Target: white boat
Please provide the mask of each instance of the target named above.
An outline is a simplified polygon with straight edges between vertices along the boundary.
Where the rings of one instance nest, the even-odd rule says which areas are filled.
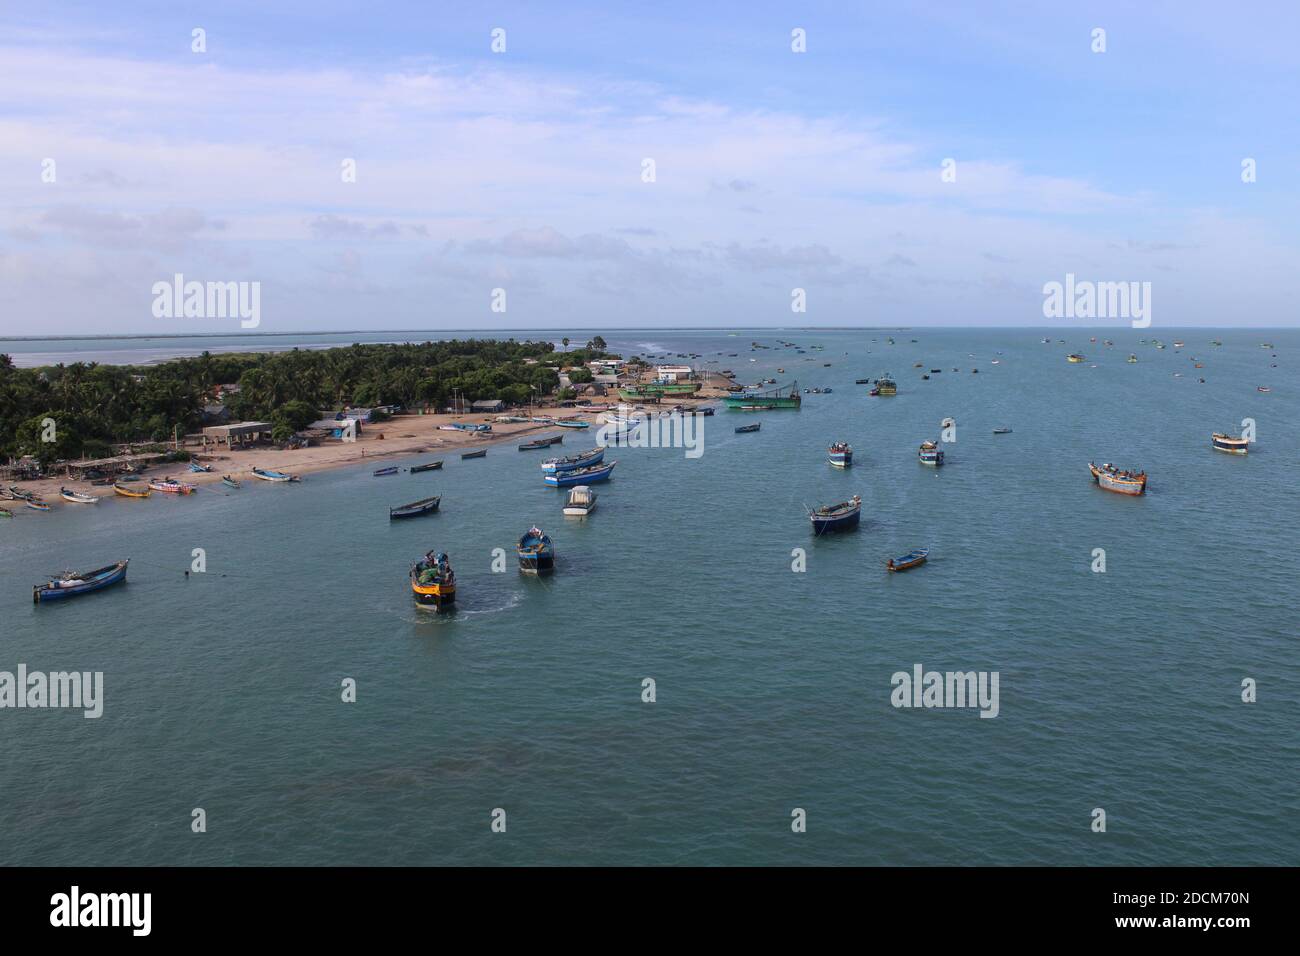
[[[91,495],[79,492],[66,488],[60,488],[60,496],[65,500],[76,503],[97,504],[100,500],[99,496]]]
[[[567,516],[587,516],[596,509],[597,493],[593,491],[586,485],[579,485],[571,488],[563,513]]]

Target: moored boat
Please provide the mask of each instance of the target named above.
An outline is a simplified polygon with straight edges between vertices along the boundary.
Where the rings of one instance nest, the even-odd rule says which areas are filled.
[[[120,483],[114,483],[114,490],[117,495],[130,498],[145,498],[149,497],[151,493],[148,488],[138,489],[127,486]]]
[[[51,510],[50,506],[41,500],[37,499],[27,499],[24,503],[27,508],[43,512]]]
[[[563,442],[563,435],[557,435],[546,438],[538,439],[519,445],[518,447],[520,451],[537,450],[549,447]]]
[[[586,485],[579,485],[571,488],[563,513],[567,516],[587,516],[596,509],[597,493],[593,491]]]
[[[548,459],[542,462],[540,466],[543,472],[549,474],[561,474],[596,465],[603,461],[604,449],[598,447],[572,456]]]
[[[1131,353],[1126,360],[1127,363],[1132,364],[1136,364],[1138,361],[1136,355]]]
[[[746,410],[761,409],[800,408],[802,399],[795,381],[788,392],[780,387],[765,391],[742,391],[737,394],[726,396],[724,400],[728,408],[738,408]]]
[[[240,482],[232,476],[228,475],[224,475],[221,480],[223,485],[233,489],[239,489],[242,487]]]
[[[100,496],[85,494],[65,487],[60,489],[60,496],[66,500],[71,502],[89,504],[96,504],[100,501]]]
[[[179,494],[186,495],[191,494],[196,490],[195,486],[167,477],[155,479],[148,482],[148,487],[152,490],[172,494]]]
[[[1133,496],[1144,494],[1147,481],[1146,472],[1120,469],[1115,465],[1107,463],[1098,466],[1090,462],[1089,468],[1095,482],[1105,490]]]
[[[444,552],[435,553],[431,550],[410,570],[410,582],[414,598],[420,606],[440,610],[454,603],[456,596],[456,584],[454,571],[451,567],[448,555]]]
[[[1212,447],[1217,450],[1233,454],[1244,455],[1248,453],[1249,440],[1243,437],[1234,437],[1224,433],[1212,433]]]
[[[833,466],[842,468],[846,468],[852,466],[853,451],[851,445],[845,442],[835,442],[828,447],[828,461]]]
[[[389,509],[390,520],[414,517],[437,512],[440,501],[440,496],[431,497]]]
[[[738,434],[743,433],[749,433],[758,432],[761,428],[761,422],[736,427],[734,431]]]
[[[1084,355],[1077,353],[1072,353],[1067,356],[1067,362],[1074,364],[1078,364],[1084,362],[1086,359]]]
[[[574,420],[558,420],[555,424],[560,427],[575,429],[586,429],[590,427],[590,423],[586,421]]]
[[[921,442],[918,452],[918,459],[921,464],[938,467],[944,464],[944,452],[935,441],[929,440]]]
[[[562,487],[573,486],[605,480],[609,477],[618,461],[614,461],[601,465],[597,465],[559,473],[552,473],[544,475],[544,482],[551,487]]]
[[[478,450],[462,453],[460,458],[463,460],[483,458],[487,455],[487,449],[483,448]]]
[[[526,573],[545,573],[554,569],[555,551],[551,537],[535,525],[522,535],[517,546],[517,554],[520,570]]]
[[[8,509],[4,508],[0,508],[0,518],[14,518],[13,512]]]
[[[896,558],[889,559],[886,565],[887,570],[891,572],[903,571],[919,566],[927,561],[929,549],[915,549],[907,554]]]
[[[399,470],[399,466],[390,466],[378,469],[371,473],[375,477],[384,476],[388,476],[398,474]]]
[[[993,429],[993,434],[998,435],[1011,433],[1012,429],[1008,427],[1001,427]]]
[[[435,461],[411,466],[410,471],[411,474],[421,473],[441,469],[443,464],[442,460]]]
[[[102,589],[125,580],[129,558],[115,564],[84,573],[65,572],[62,576],[53,578],[47,583],[33,587],[33,601],[37,604],[81,595]]]
[[[251,470],[253,476],[262,480],[273,482],[295,482],[300,481],[299,476],[272,470],[261,469],[254,466]]]
[[[897,387],[895,382],[890,375],[887,373],[877,379],[875,388],[871,394],[881,397],[895,396],[897,393]]]
[[[34,493],[26,491],[16,486],[10,486],[8,489],[14,500],[21,500],[25,501],[34,500],[40,500],[40,496]]]
[[[814,533],[818,535],[828,532],[848,530],[858,526],[860,520],[861,496],[855,495],[848,501],[826,506],[819,507],[809,512],[809,516]]]

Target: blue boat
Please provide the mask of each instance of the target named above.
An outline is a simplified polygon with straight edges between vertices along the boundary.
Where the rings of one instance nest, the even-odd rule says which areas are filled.
[[[554,569],[555,551],[551,537],[534,525],[521,538],[517,547],[517,554],[521,571],[534,574],[548,572]]]
[[[944,451],[938,447],[937,442],[926,440],[919,446],[918,455],[918,459],[921,464],[937,467],[943,465],[944,461]]]
[[[604,448],[596,448],[568,457],[547,459],[541,463],[541,469],[548,474],[561,474],[596,465],[603,461]]]
[[[590,427],[590,423],[586,421],[570,420],[557,420],[555,424],[560,427],[578,429],[586,429]]]
[[[861,498],[856,495],[848,501],[820,507],[808,513],[815,534],[820,535],[825,533],[852,529],[859,525],[860,518]]]
[[[253,476],[262,480],[274,482],[297,482],[301,480],[298,476],[281,472],[254,467],[250,470]]]
[[[608,479],[618,461],[614,461],[607,464],[594,466],[558,473],[544,475],[544,482],[550,487],[560,487],[593,483]]]
[[[102,589],[125,580],[129,558],[113,565],[82,574],[66,573],[62,577],[52,579],[49,583],[33,586],[33,601],[37,604],[81,595]]]
[[[196,473],[208,473],[212,471],[212,466],[203,465],[193,460],[189,464],[189,471]]]
[[[910,569],[926,562],[930,549],[916,549],[898,558],[889,559],[886,566],[888,571],[895,572]]]
[[[399,468],[396,466],[390,466],[375,470],[371,475],[375,477],[393,475],[399,473]]]
[[[846,468],[851,466],[853,453],[852,448],[847,442],[835,442],[828,448],[828,460],[831,465],[842,468]]]

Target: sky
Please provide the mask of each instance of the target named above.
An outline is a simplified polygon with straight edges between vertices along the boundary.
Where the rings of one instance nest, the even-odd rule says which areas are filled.
[[[0,335],[240,332],[238,316],[168,314],[156,283],[245,283],[258,294],[257,330],[621,328],[817,325],[1006,326],[1105,322],[1044,318],[1044,285],[1065,280],[1148,283],[1152,326],[1296,326],[1293,284],[1300,271],[1300,4],[1166,2],[622,3],[248,2],[150,2],[0,3]]]

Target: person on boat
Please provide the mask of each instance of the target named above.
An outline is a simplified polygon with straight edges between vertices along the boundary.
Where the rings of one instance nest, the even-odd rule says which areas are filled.
[[[894,559],[888,559],[887,567],[891,569],[894,568],[895,564]]]

